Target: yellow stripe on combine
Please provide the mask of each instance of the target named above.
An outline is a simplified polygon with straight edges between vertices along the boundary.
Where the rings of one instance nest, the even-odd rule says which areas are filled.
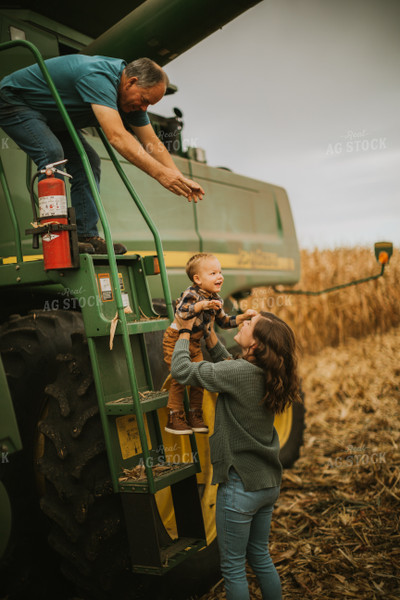
[[[228,253],[214,253],[220,261],[223,269],[248,270],[274,270],[291,271],[295,269],[295,263],[293,259],[288,257],[280,257],[275,253],[258,250],[254,251],[247,251],[241,250],[238,254]],[[187,262],[194,252],[180,251],[164,251],[164,257],[165,263],[167,268],[184,268]],[[155,250],[145,251],[138,250],[136,251],[128,251],[125,256],[137,254],[144,256],[155,255]],[[24,262],[39,260],[43,260],[43,255],[38,254],[34,255],[24,255]],[[16,263],[18,259],[14,256],[2,258],[2,264],[9,264]]]
[[[24,255],[23,258],[23,262],[29,262],[43,259],[43,255],[37,254],[33,255]],[[8,257],[2,258],[2,264],[12,264],[17,262],[17,258],[14,256],[10,256],[12,257]]]
[[[293,259],[288,257],[279,257],[276,253],[264,252],[260,250],[247,252],[243,250],[236,254],[230,253],[215,253],[215,256],[220,260],[222,268],[226,269],[247,270],[278,270],[291,271],[295,269],[295,263]],[[194,252],[178,251],[164,251],[164,257],[165,263],[167,268],[184,268],[187,262]],[[154,251],[128,251],[127,254],[139,254],[143,256],[154,255]]]

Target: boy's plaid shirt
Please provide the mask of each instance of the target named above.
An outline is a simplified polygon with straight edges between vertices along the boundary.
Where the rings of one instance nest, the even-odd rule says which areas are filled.
[[[236,316],[230,316],[225,313],[222,307],[217,310],[213,309],[202,311],[196,314],[194,311],[194,305],[198,302],[204,300],[210,300],[214,299],[219,301],[223,304],[222,298],[217,293],[208,293],[202,290],[196,285],[188,287],[183,293],[177,302],[176,313],[182,319],[187,320],[196,316],[192,331],[195,333],[200,331],[204,331],[204,337],[208,337],[210,324],[212,316],[215,315],[215,322],[222,328],[233,328],[237,327]]]

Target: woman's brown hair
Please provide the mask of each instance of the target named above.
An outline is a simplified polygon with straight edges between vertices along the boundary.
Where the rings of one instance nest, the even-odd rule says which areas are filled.
[[[265,371],[266,393],[263,400],[266,406],[276,414],[282,413],[292,402],[301,401],[299,390],[299,379],[297,371],[297,350],[295,337],[291,328],[281,319],[272,313],[261,311],[261,317],[256,321],[253,331],[253,336],[257,344],[253,352],[253,362]]]

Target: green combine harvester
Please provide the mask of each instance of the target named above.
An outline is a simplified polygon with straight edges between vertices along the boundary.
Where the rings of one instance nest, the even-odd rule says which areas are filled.
[[[0,598],[62,598],[59,581],[65,577],[65,594],[81,593],[87,599],[184,598],[203,593],[220,578],[214,517],[216,486],[211,486],[208,436],[175,436],[165,433],[168,372],[162,356],[162,335],[173,317],[173,302],[187,286],[185,263],[194,252],[213,252],[221,262],[225,278],[223,289],[226,313],[239,312],[239,303],[254,287],[297,283],[300,272],[299,250],[288,198],[283,188],[207,165],[199,148],[182,148],[180,111],[169,117],[149,115],[159,139],[171,141],[169,148],[181,173],[200,183],[207,193],[202,203],[190,204],[169,192],[114,152],[101,130],[89,127],[83,134],[102,158],[102,188],[99,196],[84,150],[62,105],[58,105],[81,154],[83,168],[92,184],[109,255],[75,254],[72,268],[45,270],[41,243],[32,248],[32,235],[25,233],[33,221],[29,186],[37,168],[3,131],[0,143],[0,280],[1,305],[0,342],[0,448]],[[0,3],[0,77],[37,62],[46,74],[44,59],[77,52],[117,57],[130,61],[146,55],[163,66],[255,4],[259,0],[118,0],[113,6],[73,2],[64,6],[23,0],[15,5]],[[299,455],[304,425],[303,407],[297,404],[276,419],[284,467],[290,467]],[[212,430],[216,395],[204,392],[204,415]],[[124,243],[129,251],[121,257],[114,254],[112,240]],[[233,347],[233,332],[220,332],[226,346]]]

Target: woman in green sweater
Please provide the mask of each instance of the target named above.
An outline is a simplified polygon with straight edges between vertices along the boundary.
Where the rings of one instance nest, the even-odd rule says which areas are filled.
[[[295,339],[292,331],[286,323],[271,313],[263,312],[244,322],[234,340],[243,348],[241,357],[235,360],[218,340],[213,328],[207,338],[207,345],[213,362],[191,363],[189,351],[189,336],[193,321],[177,321],[181,332],[172,357],[171,375],[182,384],[203,387],[212,392],[219,392],[216,407],[214,432],[210,439],[211,461],[213,465],[213,484],[218,484],[216,515],[217,534],[227,600],[249,600],[249,592],[245,568],[247,558],[257,576],[264,600],[282,600],[280,579],[269,554],[268,543],[272,511],[280,491],[282,468],[279,458],[279,439],[273,424],[275,414],[281,412],[293,402],[299,400],[296,349]]]

